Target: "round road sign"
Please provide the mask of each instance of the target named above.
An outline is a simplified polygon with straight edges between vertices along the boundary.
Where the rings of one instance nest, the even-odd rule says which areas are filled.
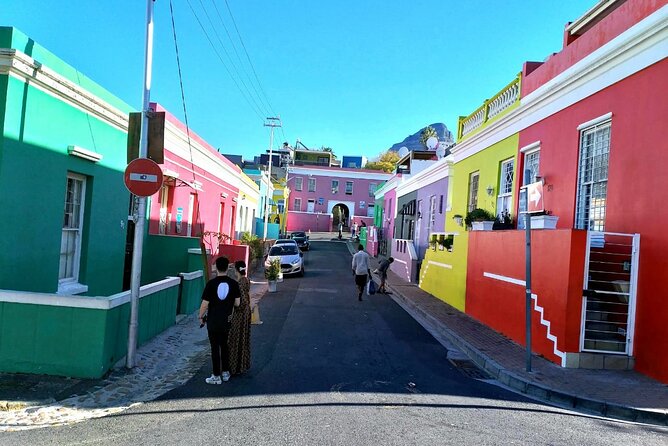
[[[126,168],[124,177],[124,181],[127,188],[132,194],[142,197],[147,197],[152,195],[159,191],[163,182],[163,173],[159,165],[151,159],[145,158],[139,158],[130,162]]]

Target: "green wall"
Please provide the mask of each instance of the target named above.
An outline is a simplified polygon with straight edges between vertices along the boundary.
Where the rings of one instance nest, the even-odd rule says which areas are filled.
[[[103,376],[113,365],[124,357],[127,351],[127,337],[130,308],[129,302],[107,310],[46,305],[0,302],[0,371],[56,375],[84,378],[98,378]],[[179,284],[141,298],[139,308],[139,345],[143,344],[175,323]]]
[[[182,282],[179,303],[178,314],[190,314],[200,307],[201,298],[205,283],[203,276],[197,278],[190,280],[184,278]]]
[[[198,238],[192,237],[169,236],[163,235],[149,235],[145,238],[145,242],[142,260],[142,284],[152,283],[163,279],[168,276],[176,277],[179,273],[190,271],[188,249],[200,247]]]
[[[0,76],[0,101],[2,137],[1,141],[0,174],[3,184],[0,194],[0,209],[4,210],[12,230],[0,233],[0,251],[9,255],[0,256],[0,288],[48,293],[57,291],[59,259],[67,172],[86,176],[86,196],[79,282],[88,286],[88,295],[109,295],[121,290],[122,283],[129,194],[123,185],[123,173],[126,163],[126,134],[122,129],[101,120],[14,77]],[[45,66],[62,74],[125,112],[131,110],[128,106],[17,31],[10,28],[0,28],[0,47],[12,47],[32,55]],[[66,150],[72,144],[101,154],[103,158],[97,163],[69,155]]]

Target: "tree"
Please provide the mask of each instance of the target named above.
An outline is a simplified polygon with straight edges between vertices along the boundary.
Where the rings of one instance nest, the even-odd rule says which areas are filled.
[[[434,137],[438,138],[438,136],[436,130],[431,126],[427,126],[429,127],[424,128],[421,133],[420,136],[420,142],[426,149],[427,147],[427,141],[430,137]]]
[[[337,157],[335,153],[334,154],[334,149],[330,147],[321,147],[321,149],[322,151],[331,153],[333,158],[336,159]]]
[[[376,161],[372,161],[367,163],[365,169],[380,170],[390,173],[394,171],[396,164],[400,158],[397,152],[389,150],[388,151],[381,153]]]

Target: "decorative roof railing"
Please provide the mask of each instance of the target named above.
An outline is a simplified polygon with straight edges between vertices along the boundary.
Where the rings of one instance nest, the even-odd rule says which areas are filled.
[[[516,78],[493,97],[484,101],[483,105],[467,116],[459,116],[457,140],[458,141],[481,128],[488,123],[519,102],[520,98],[521,76],[521,72]]]

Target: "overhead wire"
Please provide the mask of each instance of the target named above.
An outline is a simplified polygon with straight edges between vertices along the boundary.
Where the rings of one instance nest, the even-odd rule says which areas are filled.
[[[190,9],[203,32],[207,40],[211,46],[214,52],[218,58],[244,99],[261,121],[264,122],[264,117],[262,112],[253,103],[247,96],[245,92],[240,87],[236,79],[232,74],[229,68],[220,54],[217,49],[216,46],[211,39],[199,17],[195,11],[190,1],[191,0],[187,0]]]

